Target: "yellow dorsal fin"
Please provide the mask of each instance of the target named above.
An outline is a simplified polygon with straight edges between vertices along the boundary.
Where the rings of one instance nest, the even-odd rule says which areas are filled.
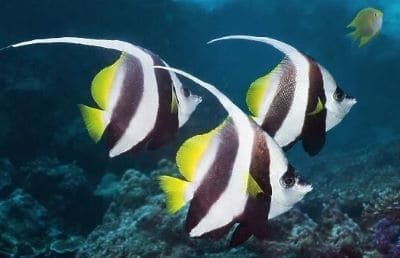
[[[260,112],[261,105],[264,97],[269,87],[270,81],[272,76],[276,71],[279,65],[278,65],[270,72],[264,76],[261,77],[256,80],[251,84],[247,93],[246,100],[246,102],[250,112],[255,116],[258,117]]]
[[[109,92],[110,92],[114,77],[124,57],[124,53],[123,55],[122,53],[118,60],[111,65],[106,67],[103,69],[98,73],[97,73],[92,82],[91,91],[92,96],[93,98],[100,108],[105,109],[106,109],[108,100]]]
[[[324,106],[320,98],[321,97],[318,97],[318,101],[316,106],[314,110],[311,112],[307,114],[311,116],[314,115],[315,115],[321,112],[324,108]]]
[[[249,196],[254,197],[258,194],[263,192],[259,185],[258,184],[252,176],[248,172],[247,188],[247,192]]]
[[[166,207],[168,212],[172,214],[176,212],[182,208],[186,203],[185,196],[185,190],[188,184],[188,182],[180,179],[168,176],[161,176],[157,179],[159,179],[160,188],[165,192],[166,196]]]
[[[205,134],[197,135],[186,140],[181,146],[178,151],[176,155],[176,163],[180,172],[185,179],[190,182],[193,181],[196,169],[201,158],[208,146],[212,137],[216,135],[225,122],[219,126],[211,131]]]
[[[105,121],[104,116],[104,111],[81,104],[78,105],[78,106],[81,112],[81,114],[83,118],[84,123],[87,129],[90,136],[96,143],[99,142],[104,132],[104,131],[108,124],[108,121]]]

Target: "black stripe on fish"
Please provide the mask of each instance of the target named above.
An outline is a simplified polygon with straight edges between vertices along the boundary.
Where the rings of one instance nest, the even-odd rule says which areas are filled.
[[[254,126],[255,130],[255,135],[253,145],[252,156],[250,168],[250,174],[259,186],[263,192],[254,197],[249,196],[244,210],[241,216],[237,220],[239,224],[232,235],[230,246],[236,246],[241,244],[253,235],[260,239],[264,239],[267,234],[267,222],[271,199],[272,192],[272,188],[270,184],[269,173],[270,159],[269,152],[264,132]]]
[[[146,142],[146,147],[151,150],[156,149],[165,144],[171,141],[175,136],[178,130],[179,123],[178,120],[178,113],[171,113],[171,106],[173,90],[173,83],[169,72],[165,70],[158,69],[154,69],[155,74],[156,78],[159,98],[158,108],[156,122],[152,130],[149,134],[142,142]],[[160,66],[164,66],[164,64],[160,58],[152,53],[152,58],[155,65]]]
[[[250,174],[254,179],[260,187],[263,192],[268,195],[272,195],[272,188],[271,190],[269,171],[270,161],[269,152],[266,139],[265,134],[253,121],[252,124],[255,132],[255,136],[253,142],[252,156],[250,166]]]
[[[132,118],[136,113],[138,107],[143,95],[144,87],[144,76],[141,61],[137,58],[129,54],[125,54],[117,73],[121,72],[120,69],[124,69],[125,73],[120,91],[119,97],[112,112],[110,123],[107,129],[108,150],[112,149],[128,128]]]
[[[317,105],[319,100],[321,101],[324,107],[325,107],[326,99],[324,89],[324,85],[322,73],[320,68],[316,62],[310,57],[306,57],[309,63],[309,78],[310,84],[309,89],[308,100],[302,132],[302,143],[305,150],[308,153],[312,156],[317,154],[322,148],[325,142],[326,126],[326,110],[325,108],[320,112],[316,114],[310,115],[310,113],[314,111]]]
[[[275,95],[267,113],[261,126],[269,135],[274,136],[281,126],[288,113],[293,102],[296,84],[296,69],[292,61],[286,56],[282,61],[280,65],[281,72],[281,76],[276,95]]]
[[[218,139],[214,139],[220,142],[215,158],[201,183],[194,193],[187,216],[185,228],[188,233],[207,215],[212,205],[217,201],[226,189],[232,174],[232,171],[237,154],[239,145],[239,140],[236,127],[232,120],[229,117],[228,120],[218,134]]]

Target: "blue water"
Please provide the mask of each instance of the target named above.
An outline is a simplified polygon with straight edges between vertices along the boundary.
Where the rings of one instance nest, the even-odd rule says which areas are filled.
[[[357,98],[357,103],[343,122],[328,133],[326,145],[320,155],[311,159],[297,146],[287,154],[290,160],[313,183],[313,175],[308,169],[311,163],[323,162],[329,157],[343,154],[348,162],[352,161],[351,155],[366,148],[370,151],[392,145],[400,136],[399,102],[400,94],[400,2],[381,0],[372,1],[318,0],[301,1],[257,0],[248,1],[230,0],[154,0],[88,1],[44,0],[40,1],[3,1],[0,8],[0,47],[14,43],[35,38],[70,36],[124,40],[147,48],[164,58],[172,66],[183,69],[215,85],[243,109],[247,111],[244,97],[251,82],[266,72],[282,59],[282,54],[267,45],[250,42],[236,41],[207,45],[208,41],[217,37],[233,34],[242,34],[272,37],[288,43],[316,59],[331,72],[339,86],[347,93]],[[130,167],[146,171],[157,168],[157,161],[162,158],[173,160],[177,148],[184,138],[213,128],[224,117],[224,112],[211,95],[186,81],[193,91],[204,96],[204,103],[198,109],[190,122],[181,132],[176,142],[153,153],[145,153],[109,160],[104,146],[92,144],[81,122],[76,104],[90,102],[89,86],[94,73],[114,61],[118,53],[101,49],[59,45],[55,46],[33,46],[0,52],[0,157],[8,159],[17,169],[27,163],[44,156],[58,159],[62,163],[73,163],[82,168],[92,191],[105,173],[112,172],[120,177]],[[383,10],[384,19],[381,33],[362,49],[347,36],[346,26],[360,9],[370,6]],[[74,232],[85,236],[99,224],[110,200],[98,200],[99,204],[94,209],[97,217],[91,222],[84,221],[82,228]],[[14,186],[0,192],[0,199],[6,199],[15,187],[25,188],[27,179],[19,174]],[[353,168],[357,171],[346,179],[350,181],[373,170],[366,166]],[[385,154],[378,154],[376,163],[383,163],[398,172],[399,167],[385,161]],[[327,170],[346,165],[338,163],[325,164]],[[364,158],[354,156],[355,160]]]

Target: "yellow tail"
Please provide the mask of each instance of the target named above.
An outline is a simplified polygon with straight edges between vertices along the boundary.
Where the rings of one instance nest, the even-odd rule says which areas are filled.
[[[104,112],[103,110],[98,109],[94,108],[81,104],[78,105],[78,106],[81,112],[82,117],[86,127],[90,136],[96,143],[99,142],[108,124],[108,119],[105,119]]]
[[[168,176],[161,176],[157,179],[159,179],[160,188],[165,192],[166,196],[166,206],[168,213],[172,213],[171,214],[175,213],[179,210],[185,205],[187,201],[185,199],[185,190],[189,182],[188,182],[184,180]]]

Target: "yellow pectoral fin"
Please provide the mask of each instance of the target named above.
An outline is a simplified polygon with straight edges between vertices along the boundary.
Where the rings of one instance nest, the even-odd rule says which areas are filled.
[[[92,96],[95,101],[102,109],[106,109],[107,105],[107,102],[110,90],[113,83],[114,78],[120,66],[121,62],[124,57],[124,54],[121,54],[120,58],[113,64],[103,69],[98,73],[97,73],[92,82],[91,91]]]
[[[99,109],[94,108],[84,105],[80,104],[78,106],[81,112],[82,118],[90,136],[96,143],[99,142],[108,124],[108,123],[109,122],[104,119],[104,111]]]
[[[173,89],[172,88],[171,104],[171,113],[173,114],[178,112],[178,104],[176,95]]]
[[[188,184],[188,182],[180,179],[168,176],[161,176],[157,179],[159,179],[159,184],[161,189],[165,192],[166,196],[166,207],[168,212],[172,214],[176,212],[182,208],[186,203],[185,197],[184,194],[186,188]]]
[[[258,184],[252,176],[248,172],[247,187],[247,191],[248,195],[252,197],[256,197],[257,195],[258,194],[263,192],[262,190]]]
[[[306,115],[310,115],[309,116],[315,115],[321,112],[322,110],[323,112],[324,106],[320,98],[318,96],[318,101],[316,106],[315,109],[311,112]]]
[[[190,138],[183,143],[179,149],[176,155],[176,163],[180,172],[184,178],[190,182],[193,181],[197,166],[202,156],[206,150],[212,138],[220,129],[224,123],[208,133],[200,135],[195,136]]]

